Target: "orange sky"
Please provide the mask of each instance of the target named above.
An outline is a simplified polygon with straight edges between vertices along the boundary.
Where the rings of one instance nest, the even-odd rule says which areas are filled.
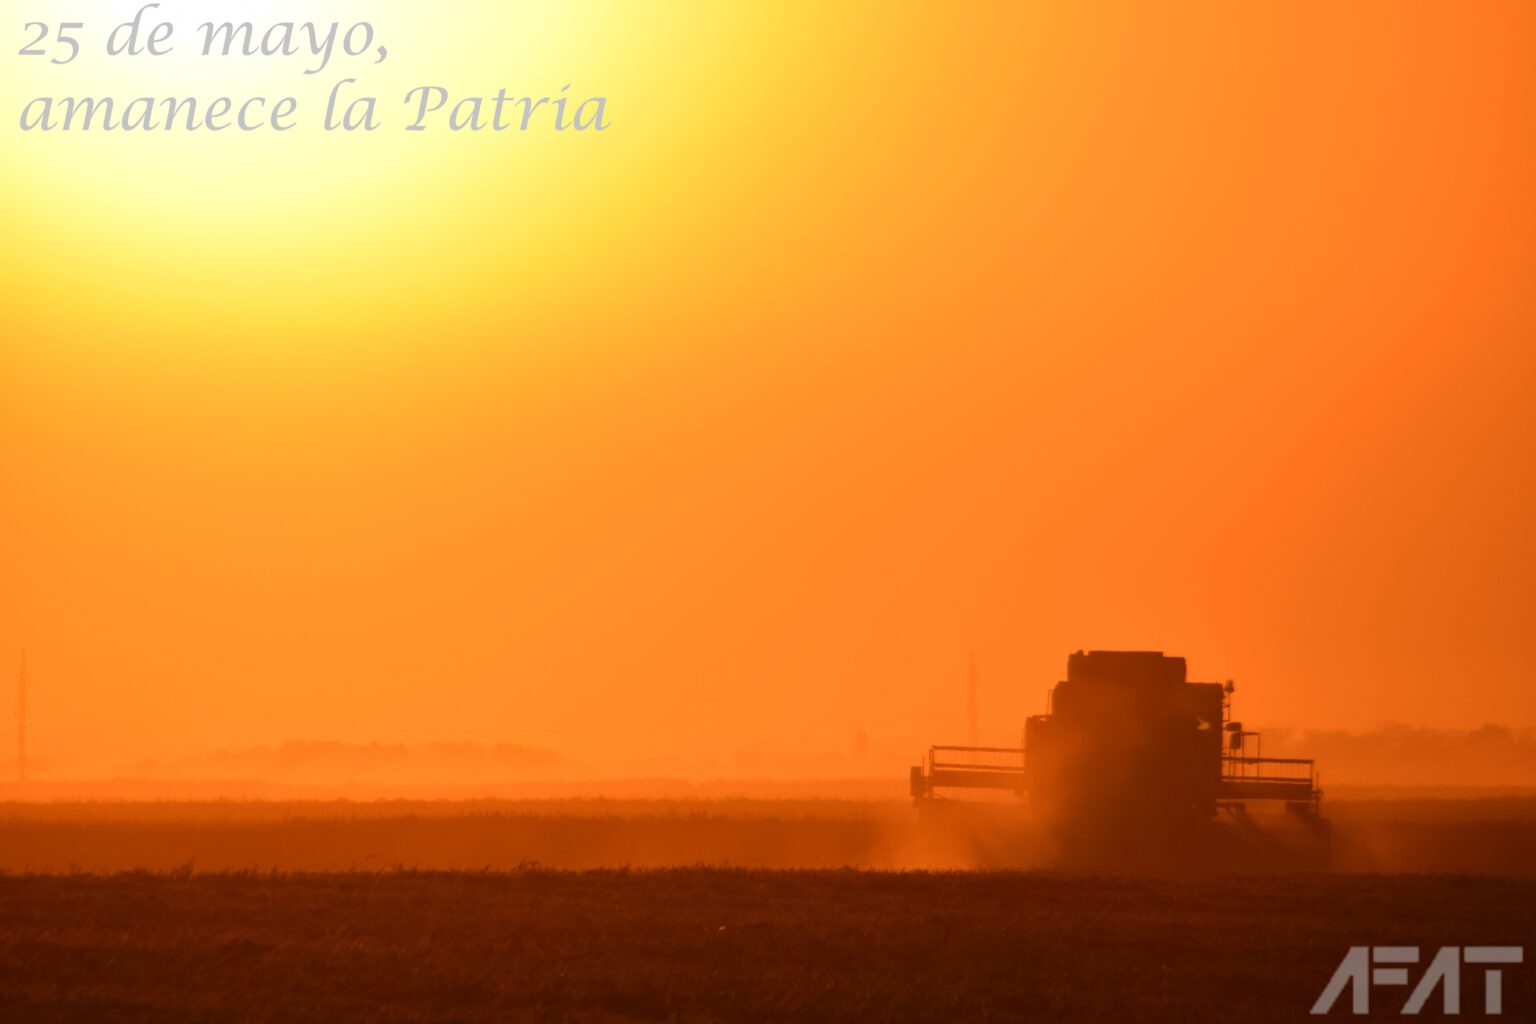
[[[521,31],[451,38],[416,5],[383,5],[400,80],[607,92],[615,128],[601,137],[461,138],[388,132],[370,140],[45,138],[0,130],[0,651],[31,651],[34,756],[60,774],[291,738],[508,741],[585,755],[785,758],[851,750],[857,729],[882,753],[965,739],[965,656],[980,650],[985,740],[1010,743],[1076,648],[1156,648],[1188,656],[1198,677],[1236,677],[1245,721],[1308,727],[1536,725],[1536,289],[1536,7],[1528,4],[1119,4],[661,3],[651,8],[594,1],[544,5]],[[3,74],[6,104],[68,80],[13,63]],[[500,39],[517,39],[536,75],[508,66]],[[466,19],[494,5],[452,0]]]

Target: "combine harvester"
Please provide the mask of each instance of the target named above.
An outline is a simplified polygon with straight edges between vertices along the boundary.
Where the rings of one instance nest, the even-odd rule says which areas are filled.
[[[1052,837],[1057,857],[1069,865],[1213,868],[1232,867],[1325,867],[1329,860],[1330,828],[1318,811],[1322,791],[1311,759],[1263,757],[1260,737],[1229,718],[1233,683],[1189,683],[1185,660],[1157,652],[1079,651],[1068,658],[1067,678],[1051,689],[1047,713],[1028,718],[1021,748],[935,746],[909,776],[924,832],[935,833],[975,813],[975,805],[938,796],[945,789],[1008,791],[1028,799],[1034,824]],[[1249,814],[1256,803],[1284,809],[1284,814]]]

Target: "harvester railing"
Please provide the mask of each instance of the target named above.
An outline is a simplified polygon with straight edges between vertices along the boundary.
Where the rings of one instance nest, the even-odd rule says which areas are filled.
[[[1229,756],[1223,758],[1223,779],[1254,781],[1312,781],[1316,767],[1312,759]]]
[[[1022,748],[963,746],[935,746],[930,748],[924,764],[912,769],[912,795],[919,798],[931,796],[935,788],[1001,789],[1022,792],[1025,787],[1024,752]]]
[[[1024,767],[1024,748],[971,747],[967,746],[934,746],[929,749],[929,768],[962,768],[968,770],[1022,771]]]
[[[1318,786],[1314,763],[1311,759],[1251,757],[1232,755],[1222,759],[1221,797],[1231,800],[1275,800],[1309,808],[1315,813],[1321,792]]]

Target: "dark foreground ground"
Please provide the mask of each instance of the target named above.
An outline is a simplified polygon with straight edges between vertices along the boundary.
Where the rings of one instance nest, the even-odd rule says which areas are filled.
[[[1536,923],[1536,881],[1446,876],[1293,875],[1171,880],[1072,877],[1021,873],[768,872],[700,869],[632,872],[91,875],[0,877],[0,1019],[7,1021],[159,1021],[849,1020],[1301,1021],[1349,945],[1531,945]],[[1505,1020],[1536,1020],[1536,968],[1529,963],[1504,971]],[[1377,995],[1376,1017],[1396,1019],[1402,990],[1383,989]],[[1464,1012],[1481,1015],[1482,976],[1468,973]]]

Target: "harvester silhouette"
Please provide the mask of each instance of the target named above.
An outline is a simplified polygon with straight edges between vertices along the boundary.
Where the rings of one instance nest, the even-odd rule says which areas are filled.
[[[1319,813],[1321,795],[1314,763],[1310,759],[1263,757],[1260,736],[1230,718],[1233,684],[1188,682],[1185,659],[1156,652],[1080,651],[1069,656],[1066,679],[1051,689],[1047,713],[1026,720],[1022,748],[935,746],[910,774],[911,792],[923,816],[937,816],[945,789],[1000,789],[1026,796],[1037,820],[1051,826],[1068,858],[1102,861],[1137,851],[1210,858],[1212,836],[1224,837],[1218,859],[1242,860],[1244,848],[1278,849],[1280,832],[1292,833],[1284,860],[1314,865],[1327,862],[1330,829]],[[1260,828],[1248,809],[1259,802],[1284,808],[1282,822],[1297,829]],[[1209,827],[1221,816],[1230,827],[1219,832]]]

